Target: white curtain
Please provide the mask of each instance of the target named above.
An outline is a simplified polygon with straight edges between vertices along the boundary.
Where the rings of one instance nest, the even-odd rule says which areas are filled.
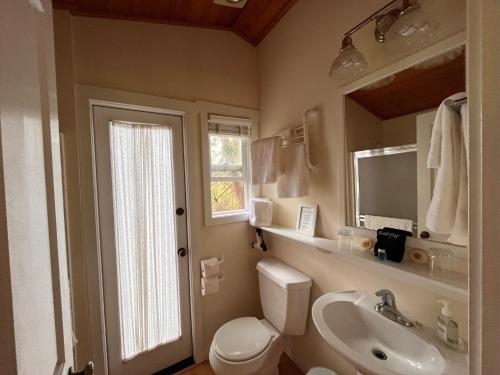
[[[117,121],[110,121],[110,136],[116,251],[117,258],[119,302],[121,325],[121,351],[123,360],[129,359],[140,353],[177,339],[181,335],[179,301],[178,272],[177,268],[174,187],[172,152],[172,130],[166,126],[124,123]]]

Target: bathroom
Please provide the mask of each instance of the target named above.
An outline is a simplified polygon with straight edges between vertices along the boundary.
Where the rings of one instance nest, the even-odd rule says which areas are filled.
[[[1,184],[2,302],[0,325],[6,374],[218,374],[259,374],[238,369],[222,373],[209,357],[216,333],[225,324],[241,317],[265,318],[258,265],[261,261],[276,260],[311,279],[310,296],[294,308],[306,311],[302,333],[283,337],[280,373],[294,375],[324,368],[325,374],[406,374],[405,370],[388,370],[382,359],[377,367],[365,368],[377,358],[358,358],[335,347],[313,315],[315,301],[334,292],[359,291],[376,302],[378,290],[391,290],[402,315],[418,324],[408,328],[370,310],[382,324],[399,332],[420,334],[420,324],[433,333],[427,337],[449,368],[433,367],[420,374],[500,374],[500,362],[495,353],[500,344],[500,325],[495,287],[500,281],[496,233],[500,220],[495,192],[500,188],[497,145],[499,110],[495,95],[500,83],[500,44],[497,22],[500,6],[493,0],[418,0],[421,10],[436,23],[434,31],[421,46],[391,46],[374,38],[376,23],[372,19],[351,35],[353,46],[363,54],[367,65],[340,78],[330,70],[347,32],[378,10],[401,9],[406,1],[274,0],[249,0],[227,6],[228,0],[166,1],[8,0],[1,5],[2,46],[13,53],[3,55],[0,69],[2,177]],[[381,132],[351,131],[358,117],[384,123],[405,116],[435,111],[445,98],[459,91],[467,92],[469,109],[468,238],[458,244],[431,232],[428,240],[421,215],[412,219],[419,225],[407,239],[403,263],[382,260],[355,250],[336,252],[340,236],[366,237],[376,242],[377,233],[359,222],[360,181],[350,160],[356,151],[376,150],[419,143],[416,134],[399,142],[386,142]],[[121,120],[116,129],[125,129],[132,124],[169,124],[174,130],[169,137],[173,157],[170,180],[175,180],[169,204],[175,211],[172,249],[166,275],[175,274],[177,327],[183,338],[125,356],[121,345],[116,263],[114,236],[126,227],[113,226],[117,170],[111,171],[109,160],[120,137],[98,128],[98,124]],[[276,183],[251,185],[250,142],[273,137],[291,137],[287,129],[301,127],[308,189],[297,197],[278,197]],[[251,129],[241,144],[240,170],[214,170],[211,138],[222,142],[229,136],[220,130],[236,126],[239,133]],[[449,300],[461,347],[451,351],[437,339],[436,326],[443,299]],[[419,108],[426,91],[412,91],[427,70],[422,68],[411,83],[403,74],[436,59],[441,87],[432,76],[425,78],[439,100]],[[261,226],[260,237],[248,219],[251,196],[272,199],[272,226]],[[414,248],[430,256],[436,248],[452,252],[444,274],[430,272],[431,259],[418,267],[408,258]],[[217,258],[217,281],[202,286],[201,260]],[[238,198],[228,203],[212,199],[229,180]],[[314,220],[302,223],[309,228],[299,233],[304,208]],[[405,97],[405,104],[391,105],[393,97]],[[385,117],[381,110],[404,111]],[[421,185],[414,186],[420,207]],[[362,187],[374,192],[373,182]],[[224,203],[234,208],[224,214]],[[458,364],[461,372],[449,372]]]

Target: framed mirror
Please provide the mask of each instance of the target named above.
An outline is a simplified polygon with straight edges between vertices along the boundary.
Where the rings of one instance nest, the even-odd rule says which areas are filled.
[[[374,82],[347,93],[344,98],[344,108],[346,179],[346,226],[375,230],[386,226],[411,231],[414,237],[441,242],[450,242],[457,245],[464,245],[458,241],[449,241],[451,234],[431,230],[432,226],[427,218],[436,184],[437,169],[429,167],[428,160],[431,147],[432,131],[438,107],[450,96],[465,91],[465,47],[461,45],[396,73],[384,76]]]

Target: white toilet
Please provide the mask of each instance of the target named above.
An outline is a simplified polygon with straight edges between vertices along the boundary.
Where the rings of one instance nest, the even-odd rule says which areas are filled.
[[[272,257],[260,261],[257,265],[259,280],[260,297],[265,319],[259,320],[253,317],[238,318],[228,322],[218,329],[212,342],[209,357],[210,364],[217,375],[277,375],[280,357],[284,350],[285,342],[285,335],[302,335],[305,331],[309,305],[310,288],[312,284],[311,278]]]

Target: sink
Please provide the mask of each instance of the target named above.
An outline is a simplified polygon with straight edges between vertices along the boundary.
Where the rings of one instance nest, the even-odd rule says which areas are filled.
[[[380,300],[375,297],[359,291],[326,293],[314,302],[312,309],[313,320],[320,334],[331,347],[348,361],[360,372],[367,375],[414,375],[467,374],[467,368],[464,354],[452,351],[441,345],[435,337],[433,330],[428,328],[419,329],[405,327],[388,319],[375,311],[374,306]]]

